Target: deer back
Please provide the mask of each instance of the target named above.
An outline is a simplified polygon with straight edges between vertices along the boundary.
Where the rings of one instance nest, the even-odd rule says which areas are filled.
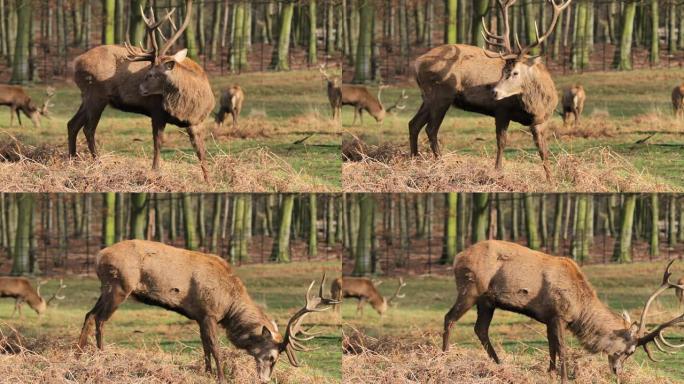
[[[14,106],[21,107],[28,113],[36,111],[37,109],[36,105],[33,103],[31,98],[25,91],[22,87],[2,84],[0,87],[0,105]]]
[[[352,105],[360,107],[368,111],[373,116],[377,118],[384,110],[378,99],[364,86],[344,84],[340,86],[340,88],[342,105]]]
[[[344,277],[342,280],[342,292],[344,297],[364,298],[374,307],[381,305],[383,301],[383,297],[370,279],[362,278]]]
[[[8,297],[20,299],[27,302],[32,308],[36,308],[44,301],[33,287],[28,279],[23,277],[0,277],[0,297]]]

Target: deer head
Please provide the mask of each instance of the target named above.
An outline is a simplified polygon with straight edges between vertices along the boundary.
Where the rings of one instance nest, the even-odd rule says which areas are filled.
[[[36,292],[41,299],[40,304],[34,309],[37,313],[39,315],[43,314],[49,305],[55,300],[61,300],[65,299],[65,296],[60,295],[63,289],[67,287],[67,286],[63,284],[63,280],[60,278],[59,286],[53,295],[47,300],[46,300],[41,296],[40,291],[41,286],[47,284],[48,281],[44,280],[42,281],[38,281],[36,285]]]
[[[658,350],[664,353],[674,353],[679,349],[684,348],[684,344],[673,344],[666,340],[664,333],[666,329],[680,323],[684,322],[684,313],[668,321],[658,325],[651,331],[647,331],[646,324],[646,318],[649,312],[650,306],[657,297],[668,289],[684,289],[683,285],[677,284],[670,281],[672,274],[670,270],[674,260],[671,260],[668,264],[663,275],[662,283],[647,300],[638,322],[632,322],[628,314],[624,311],[623,318],[628,326],[620,336],[623,339],[621,344],[622,349],[615,352],[609,355],[609,362],[612,372],[617,375],[621,374],[623,362],[634,353],[637,347],[642,347],[652,361],[659,362],[653,355],[650,349],[650,343],[654,343]],[[674,351],[669,351],[665,347],[672,349]]]
[[[323,289],[326,276],[324,272],[319,288],[318,296],[311,296],[311,290],[315,284],[315,280],[310,283],[305,296],[306,304],[289,319],[283,338],[278,334],[273,334],[265,325],[262,329],[260,338],[248,352],[256,359],[257,372],[260,380],[264,383],[269,382],[275,366],[281,353],[285,353],[291,365],[298,368],[300,365],[296,355],[296,351],[309,351],[313,350],[303,346],[302,342],[313,339],[317,334],[311,333],[302,329],[301,323],[309,313],[324,311],[330,309],[329,305],[338,304],[339,301],[323,297]]]
[[[510,37],[511,33],[509,21],[509,8],[515,4],[518,0],[497,0],[503,22],[503,32],[499,34],[492,33],[487,28],[484,18],[482,19],[483,29],[482,34],[487,45],[498,49],[498,53],[492,54],[483,47],[485,54],[491,58],[499,58],[506,61],[501,78],[492,90],[495,100],[499,100],[522,93],[524,85],[530,83],[529,78],[534,77],[537,67],[541,62],[541,58],[534,58],[529,55],[530,50],[541,45],[553,32],[561,14],[571,4],[572,0],[561,1],[558,5],[555,0],[546,0],[552,5],[553,11],[551,22],[545,33],[540,35],[538,27],[535,21],[535,29],[536,37],[535,41],[525,47],[521,46],[517,35],[515,35],[516,49],[512,48]]]
[[[319,71],[326,82],[328,82],[329,86],[334,87],[339,87],[340,83],[340,81],[339,77],[335,76],[331,76],[327,73],[325,64],[321,64],[320,66],[319,64]]]
[[[408,97],[403,89],[401,94],[398,98],[395,103],[388,107],[384,107],[381,98],[381,94],[383,89],[388,88],[388,85],[380,85],[378,92],[378,100],[383,107],[384,111],[388,113],[395,109],[402,110],[406,108],[406,104],[404,104],[405,100],[409,98]],[[383,116],[384,118],[384,113]]]
[[[376,309],[381,316],[383,315],[396,299],[404,298],[406,294],[399,294],[401,289],[407,285],[400,276],[398,281],[399,283],[396,290],[393,295],[389,298],[383,298],[383,302],[381,306]],[[374,285],[377,287],[378,284]]]
[[[145,13],[143,8],[140,9],[143,19],[146,25],[147,37],[147,48],[131,46],[130,41],[124,44],[128,52],[128,60],[133,62],[144,61],[149,61],[151,66],[139,88],[141,95],[146,96],[162,94],[167,84],[171,82],[169,78],[173,75],[176,65],[183,62],[187,56],[187,49],[181,50],[175,54],[170,56],[166,54],[167,52],[180,37],[191,21],[193,0],[186,0],[186,14],[183,23],[179,29],[177,29],[171,17],[176,9],[174,8],[167,12],[163,18],[157,21],[153,10],[150,6],[150,13],[149,18]],[[169,22],[175,32],[171,38],[167,40],[159,28],[165,21]],[[157,32],[165,42],[163,46],[159,48],[157,37]]]

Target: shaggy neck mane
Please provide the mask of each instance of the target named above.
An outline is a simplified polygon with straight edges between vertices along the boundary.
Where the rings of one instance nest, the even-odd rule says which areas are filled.
[[[522,101],[525,111],[538,118],[543,118],[540,120],[546,120],[551,117],[558,102],[555,86],[553,80],[543,64],[534,64],[530,70],[535,72],[523,83]]]
[[[615,314],[608,308],[594,295],[592,301],[584,304],[578,317],[569,324],[569,328],[574,335],[578,338],[583,346],[589,351],[594,353],[610,351],[616,330],[617,331],[626,329],[623,319]]]
[[[260,308],[253,303],[249,297],[242,300],[236,300],[220,323],[227,331],[229,340],[237,347],[244,349],[251,345],[250,338],[254,335],[259,335],[265,325],[271,332],[275,331],[271,323]]]
[[[168,114],[181,121],[187,122],[191,125],[198,125],[206,118],[214,106],[213,101],[213,93],[209,84],[206,74],[198,68],[193,67],[198,65],[192,62],[184,63],[176,65],[174,69],[177,73],[169,77],[163,95],[163,105],[164,109]]]

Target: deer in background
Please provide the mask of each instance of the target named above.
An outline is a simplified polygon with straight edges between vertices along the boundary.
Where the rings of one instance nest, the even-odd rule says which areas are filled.
[[[192,20],[193,0],[186,0],[187,13],[181,27],[159,48],[156,33],[164,21],[170,20],[175,8],[168,12],[161,20],[157,21],[152,10],[149,19],[141,8],[147,32],[147,49],[133,47],[129,44],[97,46],[77,57],[74,62],[75,71],[74,80],[81,91],[82,102],[77,112],[68,123],[68,139],[70,157],[76,156],[76,140],[79,131],[83,128],[91,155],[95,158],[97,154],[95,139],[95,132],[102,113],[107,105],[123,111],[143,114],[151,117],[154,143],[153,169],[159,169],[159,160],[165,126],[170,123],[186,129],[191,143],[198,157],[205,181],[209,181],[206,165],[205,148],[200,125],[214,108],[214,96],[207,76],[202,67],[187,57],[187,50],[183,49],[174,55],[167,55],[168,51],[179,38]]]
[[[25,301],[38,315],[42,315],[50,304],[55,300],[62,300],[66,297],[60,295],[63,289],[67,287],[60,279],[58,290],[46,301],[41,295],[40,290],[41,286],[46,284],[46,281],[38,281],[35,290],[32,286],[29,280],[23,277],[0,277],[0,298],[15,298],[15,305],[11,317],[13,317],[18,312],[21,319],[22,316],[22,306]]]
[[[310,313],[324,311],[337,301],[323,298],[324,274],[316,297],[311,295],[314,280],[306,291],[306,304],[289,319],[283,336],[279,333],[276,323],[267,316],[262,309],[253,302],[242,282],[225,260],[217,256],[177,248],[156,242],[140,240],[126,240],[107,247],[98,253],[96,271],[101,284],[101,294],[93,308],[86,315],[78,345],[82,352],[85,348],[94,325],[97,347],[103,349],[103,325],[124,301],[130,296],[145,304],[158,306],[178,313],[199,323],[206,370],[211,374],[211,358],[214,358],[219,382],[225,382],[217,335],[218,325],[226,330],[228,338],[237,348],[242,349],[255,358],[259,382],[268,383],[281,353],[285,352],[291,365],[299,367],[296,351],[308,351],[301,343],[314,337],[301,329],[303,319]]]
[[[662,334],[666,329],[684,321],[684,313],[657,326],[650,333],[646,328],[646,320],[650,306],[657,296],[671,288],[682,290],[684,286],[670,282],[672,260],[666,267],[661,286],[648,298],[638,322],[633,322],[625,311],[622,317],[612,312],[600,299],[576,263],[569,258],[552,256],[509,242],[492,240],[477,243],[457,255],[454,261],[454,272],[457,289],[457,301],[444,318],[443,350],[448,352],[451,327],[473,306],[477,306],[476,334],[491,359],[501,363],[489,338],[489,327],[496,308],[523,314],[546,325],[550,352],[550,372],[556,372],[556,359],[560,364],[560,375],[563,383],[567,382],[566,353],[564,342],[564,332],[568,328],[590,353],[607,353],[612,372],[619,377],[624,361],[634,353],[637,347],[643,347],[650,358],[655,361],[648,344],[653,342],[659,350],[666,351],[662,345],[675,349],[684,347],[669,343]]]
[[[684,82],[682,84],[674,88],[672,92],[672,101],[674,113],[677,119],[684,119]]]
[[[357,308],[357,314],[363,315],[363,308],[367,301],[377,311],[380,316],[384,315],[388,308],[395,299],[404,298],[404,294],[399,294],[400,290],[407,285],[400,277],[397,289],[390,298],[383,297],[377,288],[382,282],[376,282],[366,278],[343,277],[335,279],[331,286],[331,295],[333,299],[341,302],[341,298],[354,298],[358,299]],[[339,311],[339,305],[334,305],[335,311]]]
[[[680,307],[684,305],[684,289],[679,287],[675,289],[675,294],[678,300]],[[683,277],[679,279],[677,283],[680,287],[684,287],[684,277]]]
[[[583,86],[579,85],[574,85],[563,91],[562,104],[563,111],[562,115],[563,119],[564,127],[568,125],[570,120],[570,115],[574,116],[574,128],[577,129],[580,122],[580,117],[583,111],[586,98],[586,94]]]
[[[362,115],[364,110],[368,112],[378,123],[382,123],[387,113],[395,109],[402,110],[406,108],[405,101],[408,97],[403,90],[395,103],[388,107],[384,107],[381,97],[382,90],[389,86],[384,85],[380,85],[378,90],[377,97],[373,96],[365,86],[344,84],[340,86],[341,97],[340,106],[350,105],[354,107],[354,119],[352,125],[356,124],[357,115],[362,125],[363,119]]]
[[[418,156],[418,135],[425,125],[433,155],[438,158],[440,153],[437,134],[447,112],[451,106],[464,110],[495,117],[497,145],[496,169],[501,169],[503,152],[507,141],[507,130],[511,121],[530,127],[532,135],[542,161],[547,180],[551,180],[552,176],[548,161],[549,156],[545,135],[546,124],[555,111],[558,100],[556,88],[548,71],[539,58],[531,58],[529,54],[532,49],[541,45],[552,33],[562,12],[571,4],[572,0],[556,4],[555,0],[549,0],[553,8],[550,26],[542,36],[537,31],[536,40],[526,47],[517,44],[517,50],[512,49],[510,38],[509,9],[517,0],[498,0],[504,31],[499,35],[490,32],[483,21],[486,44],[501,50],[496,53],[475,46],[455,44],[436,47],[415,60],[415,77],[421,92],[423,102],[418,111],[409,123],[409,141],[412,155]]]
[[[221,93],[220,104],[218,113],[216,115],[215,125],[216,129],[220,129],[225,119],[225,115],[229,113],[232,117],[232,127],[234,130],[238,128],[238,118],[241,111],[245,96],[243,89],[238,85],[234,85],[224,89]]]
[[[332,116],[334,121],[338,121],[340,117],[342,102],[342,92],[340,87],[341,81],[339,77],[335,76],[330,76],[325,69],[325,65],[320,65],[319,70],[327,84],[327,93],[329,101],[332,111]]]
[[[56,91],[51,87],[46,88],[46,97],[41,107],[38,107],[22,87],[9,85],[0,84],[0,105],[10,107],[10,129],[13,125],[14,115],[16,114],[20,126],[22,126],[20,112],[22,112],[31,119],[35,127],[41,128],[40,120],[41,116],[49,117],[49,113],[48,108],[51,106],[50,101],[54,96]]]

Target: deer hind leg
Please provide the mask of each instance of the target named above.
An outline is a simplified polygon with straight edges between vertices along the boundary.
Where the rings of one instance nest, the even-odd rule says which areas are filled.
[[[102,103],[100,104],[92,105],[87,107],[86,113],[87,119],[84,128],[84,134],[85,134],[89,150],[93,159],[97,158],[97,151],[95,139],[95,132],[100,120],[102,114],[107,103]]]
[[[364,298],[360,298],[357,304],[357,315],[363,316],[363,309],[366,303],[366,299]]]
[[[547,181],[552,181],[552,176],[549,163],[549,153],[544,130],[545,126],[542,124],[531,126],[531,132],[532,132],[534,141],[538,149],[539,154],[541,158]]]
[[[505,148],[507,144],[507,132],[509,125],[510,121],[504,117],[496,117],[495,121],[496,127],[497,151],[497,155],[495,165],[495,169],[502,169],[503,156]]]
[[[555,358],[556,356],[560,367],[559,372],[562,383],[566,383],[568,379],[567,374],[567,366],[564,343],[564,325],[558,320],[552,320],[547,326],[547,332],[550,351],[552,352],[550,366],[550,371],[552,371],[555,366]],[[553,352],[555,349],[555,356]]]
[[[118,283],[114,283],[106,293],[102,295],[91,312],[94,316],[96,340],[98,349],[103,349],[103,332],[104,324],[113,314],[121,303],[126,299],[127,295]],[[89,321],[88,317],[86,317],[86,321]]]
[[[68,132],[68,144],[70,158],[76,156],[76,149],[77,137],[78,133],[85,124],[87,120],[84,104],[81,104],[78,110],[75,115],[71,118],[67,124]]]
[[[443,348],[442,348],[445,353],[449,348],[449,340],[451,329],[454,323],[460,319],[475,303],[477,298],[474,285],[473,287],[464,289],[460,292],[455,304],[445,316],[444,319]]]
[[[423,128],[429,121],[429,110],[426,106],[425,102],[423,102],[415,116],[410,120],[409,125],[409,138],[411,153],[412,156],[417,156],[419,152],[418,149],[418,140],[420,132]]]
[[[238,120],[239,110],[233,109],[231,113],[232,117],[232,126],[233,130],[237,130],[238,126]]]
[[[11,318],[14,318],[15,314],[18,313],[21,320],[22,316],[22,310],[23,300],[19,298],[18,297],[15,301],[15,304],[14,309],[12,313]]]
[[[205,145],[203,136],[199,130],[199,126],[191,126],[187,128],[187,129],[191,144],[195,150],[200,164],[205,182],[209,183],[209,176],[208,171],[206,165],[206,160]]]
[[[95,323],[95,315],[100,309],[103,304],[104,294],[101,294],[93,308],[86,314],[81,334],[80,335],[78,345],[79,349],[83,350],[88,343],[88,338],[92,332],[93,327]]]
[[[492,345],[488,334],[489,328],[495,309],[492,305],[484,301],[480,301],[477,306],[477,318],[474,329],[477,336],[491,359],[493,359],[497,364],[501,363]]]
[[[19,124],[20,127],[23,127],[23,123],[22,125],[20,110],[19,109],[15,109],[15,111]]]
[[[200,330],[205,356],[205,364],[207,372],[211,373],[211,362],[210,355],[213,355],[216,367],[218,379],[220,383],[224,383],[224,373],[222,368],[221,359],[217,338],[217,320],[211,317],[207,317],[200,322]]]
[[[426,130],[430,143],[431,149],[435,158],[439,158],[440,154],[439,143],[437,138],[438,132],[447,112],[450,107],[451,103],[450,101],[442,101],[438,104],[430,108],[428,121]]]
[[[163,135],[165,124],[163,120],[159,120],[153,119],[152,126],[153,124],[153,141],[154,149],[152,169],[155,170],[159,169],[159,164],[160,154],[163,143]]]

